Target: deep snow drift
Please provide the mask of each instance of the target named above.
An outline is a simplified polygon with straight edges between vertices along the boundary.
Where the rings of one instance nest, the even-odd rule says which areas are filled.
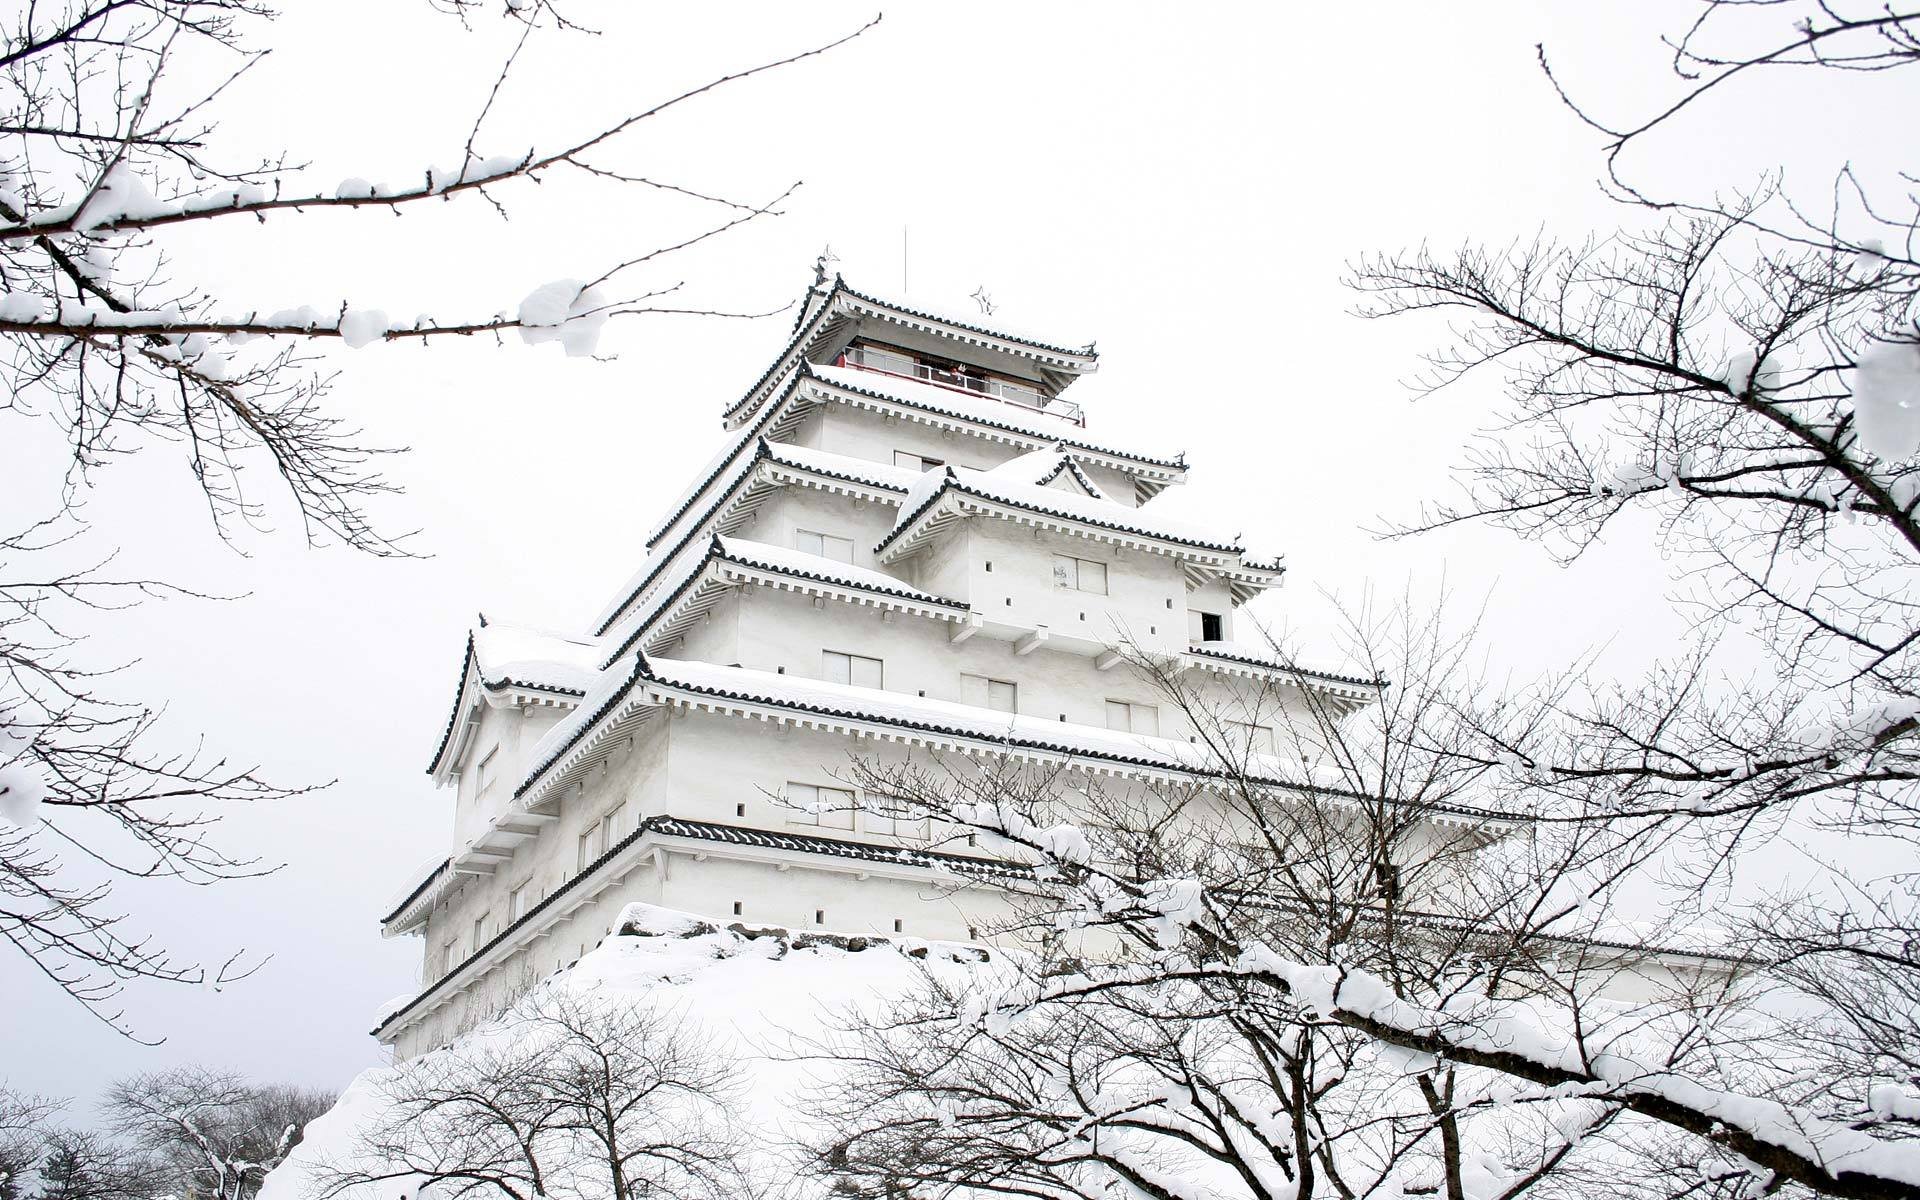
[[[749,1168],[757,1177],[799,1184],[792,1144],[810,1132],[804,1095],[832,1065],[798,1058],[795,1051],[843,1026],[848,1012],[870,1012],[917,989],[929,971],[949,981],[992,971],[990,952],[971,946],[911,939],[877,939],[737,924],[722,927],[708,920],[644,903],[626,907],[614,933],[572,966],[541,984],[658,1011],[690,1026],[699,1040],[738,1071],[745,1085],[742,1118],[753,1146]],[[308,1125],[303,1142],[265,1181],[259,1200],[313,1200],[322,1169],[355,1165],[357,1134],[381,1115],[392,1076],[432,1060],[431,1054],[397,1066],[370,1069],[356,1078],[329,1113]],[[354,1189],[353,1200],[413,1200],[421,1182],[416,1177]],[[463,1034],[459,1045],[516,1036],[512,1026],[494,1023]]]

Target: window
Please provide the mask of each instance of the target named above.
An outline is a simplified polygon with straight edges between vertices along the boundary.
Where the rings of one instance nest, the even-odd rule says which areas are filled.
[[[603,825],[596,823],[579,835],[577,851],[577,870],[584,871],[601,853]]]
[[[1229,726],[1238,746],[1253,754],[1272,756],[1276,753],[1273,727],[1243,722],[1228,722]]]
[[[1224,620],[1222,614],[1218,613],[1189,609],[1189,640],[1195,643],[1224,641]]]
[[[831,829],[852,830],[854,826],[855,796],[851,790],[789,782],[786,789],[787,803],[794,808],[788,819],[793,823]]]
[[[1158,712],[1156,706],[1113,700],[1105,702],[1108,729],[1152,736],[1157,736],[1159,732]]]
[[[929,840],[931,832],[930,819],[926,810],[897,797],[880,795],[868,795],[863,798],[862,808],[863,814],[862,824],[865,832],[924,841]]]
[[[824,655],[826,679],[833,682],[878,689],[883,687],[883,663],[881,659],[830,651],[825,651]]]
[[[992,679],[977,675],[961,674],[961,698],[963,703],[1007,713],[1017,713],[1017,685],[1012,682]]]
[[[448,940],[443,949],[442,976],[451,974],[458,964],[458,956],[457,945],[456,941]]]
[[[618,841],[625,826],[627,804],[623,801],[608,812],[602,822],[602,842],[600,847],[602,852]]]
[[[851,564],[853,560],[853,543],[851,539],[798,528],[795,533],[794,543],[796,550],[841,562]]]
[[[473,950],[476,954],[485,944],[487,939],[486,934],[488,915],[484,913],[474,920],[472,932],[472,944]]]
[[[1053,558],[1054,580],[1057,587],[1098,594],[1108,594],[1107,567],[1105,563],[1055,554]]]
[[[509,923],[517,922],[526,915],[528,884],[523,884],[511,890],[508,897],[507,918]]]
[[[497,778],[498,770],[497,757],[500,749],[497,745],[489,749],[476,768],[476,780],[475,795],[476,799],[485,796]]]
[[[892,453],[895,466],[924,472],[945,465],[945,460],[936,458],[927,457],[911,452],[897,450]]]

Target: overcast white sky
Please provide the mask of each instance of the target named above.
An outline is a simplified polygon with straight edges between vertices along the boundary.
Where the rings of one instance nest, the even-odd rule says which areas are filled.
[[[1448,585],[1489,607],[1501,663],[1532,672],[1606,641],[1622,663],[1659,649],[1675,630],[1663,565],[1640,545],[1607,546],[1571,571],[1501,534],[1466,532],[1384,544],[1365,531],[1442,493],[1462,435],[1486,417],[1486,387],[1415,405],[1403,385],[1437,328],[1361,323],[1338,282],[1343,261],[1367,250],[1609,229],[1620,217],[1596,191],[1596,139],[1553,101],[1533,57],[1544,41],[1566,83],[1607,113],[1635,112],[1672,89],[1657,42],[1675,6],[1616,2],[1329,5],[912,3],[849,48],[678,109],[635,139],[621,160],[679,184],[751,198],[806,180],[785,214],[673,261],[657,279],[687,279],[690,299],[756,310],[796,299],[826,243],[855,287],[898,295],[906,230],[908,300],[965,315],[983,285],[1009,320],[1069,344],[1098,339],[1102,370],[1074,389],[1097,436],[1190,455],[1193,482],[1159,501],[1286,552],[1292,572],[1263,615],[1314,625],[1324,589]],[[380,1002],[413,986],[420,945],[380,940],[375,918],[420,862],[445,852],[450,803],[422,774],[452,698],[465,627],[474,615],[578,629],[636,565],[645,529],[719,443],[718,410],[752,383],[788,332],[784,316],[757,322],[648,318],[609,329],[600,362],[492,342],[337,351],[335,404],[380,444],[413,447],[388,468],[408,494],[382,510],[392,528],[421,528],[419,562],[306,549],[290,526],[229,550],[214,539],[178,459],[162,448],[100,475],[88,509],[100,549],[124,546],[121,568],[244,599],[153,604],[116,617],[86,649],[100,661],[138,658],[117,686],[170,704],[168,722],[288,783],[337,781],[308,799],[233,813],[222,835],[286,867],[272,878],[210,890],[128,889],[141,924],[184,951],[213,957],[240,945],[273,956],[252,979],[218,994],[142,987],[127,996],[137,1026],[167,1043],[147,1050],[114,1036],[13,959],[0,960],[6,1008],[0,1078],[34,1091],[87,1095],[113,1076],[187,1060],[236,1067],[256,1076],[338,1087],[380,1055],[366,1031]],[[694,231],[700,211],[577,180],[510,196],[510,223],[472,200],[408,214],[342,213],[175,236],[177,270],[242,308],[338,304],[458,316],[511,308],[532,288]],[[237,148],[290,151],[325,189],[344,176],[409,181],[432,161],[453,161],[507,42],[490,21],[467,33],[417,0],[305,0],[263,35],[276,51],[233,96],[223,132]],[[872,15],[864,4],[606,5],[579,9],[605,36],[537,42],[516,72],[483,154],[574,134],[711,75],[829,39]],[[1868,79],[1837,115],[1771,84],[1710,110],[1650,168],[1671,180],[1741,182],[1781,164],[1818,191],[1835,119],[1868,144],[1900,145],[1911,108]],[[51,453],[24,418],[0,415],[0,518],[41,511]]]

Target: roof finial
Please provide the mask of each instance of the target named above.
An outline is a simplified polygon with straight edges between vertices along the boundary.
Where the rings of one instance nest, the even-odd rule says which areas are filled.
[[[828,276],[827,270],[828,264],[840,261],[837,256],[833,254],[829,243],[823,249],[816,261],[814,287],[818,289],[824,287]]]
[[[970,297],[975,300],[983,314],[990,316],[995,312],[996,305],[982,283]]]
[[[485,628],[488,626],[488,619],[483,611],[477,613],[479,628]]]

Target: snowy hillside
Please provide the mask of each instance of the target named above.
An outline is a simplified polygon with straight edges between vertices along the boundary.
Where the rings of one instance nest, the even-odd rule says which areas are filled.
[[[307,1126],[305,1139],[265,1183],[259,1200],[309,1200],[332,1189],[360,1200],[417,1196],[436,1163],[514,1176],[528,1164],[505,1161],[498,1135],[509,1123],[481,1132],[466,1114],[451,1122],[445,1094],[429,1093],[451,1081],[492,1099],[526,1081],[528,1065],[551,1066],[553,1031],[525,1018],[527,1006],[612,1014],[643,1022],[649,1037],[670,1039],[696,1061],[678,1060],[669,1074],[680,1081],[704,1073],[713,1095],[676,1094],[670,1085],[642,1102],[664,1114],[621,1132],[688,1144],[699,1137],[727,1138],[741,1168],[760,1184],[806,1193],[792,1145],[809,1133],[805,1092],[821,1081],[823,1064],[799,1057],[854,1011],[869,1012],[914,990],[929,972],[950,982],[995,970],[979,947],[904,939],[886,940],[738,925],[721,928],[697,917],[636,903],[624,910],[616,934],[533,992],[516,1011],[471,1031],[451,1045],[396,1066],[371,1069],[356,1079],[329,1114]],[[609,1195],[603,1149],[574,1129],[551,1145],[539,1165],[548,1194]],[[373,1152],[383,1128],[421,1140],[401,1158]],[[618,1069],[638,1093],[650,1063]],[[343,1171],[367,1176],[342,1188]],[[603,1027],[592,1028],[596,1040],[611,1040]],[[634,1176],[654,1163],[627,1164]]]

